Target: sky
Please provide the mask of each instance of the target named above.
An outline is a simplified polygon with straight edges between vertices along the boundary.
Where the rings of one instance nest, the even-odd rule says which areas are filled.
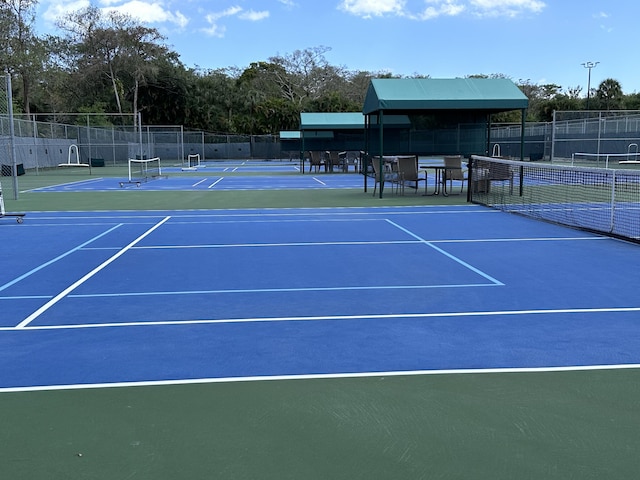
[[[36,27],[37,33],[62,34],[55,27],[55,19],[66,12],[84,8],[91,4],[105,10],[114,9],[128,14],[147,26],[155,28],[164,36],[166,45],[178,54],[185,67],[205,70],[231,67],[246,68],[252,63],[310,48],[327,47],[325,58],[331,64],[352,71],[384,72],[404,76],[422,75],[434,78],[453,78],[481,74],[501,74],[517,82],[560,85],[564,92],[580,86],[585,97],[590,74],[590,86],[596,89],[601,81],[610,78],[620,81],[624,94],[640,93],[640,65],[638,61],[638,45],[637,22],[640,17],[640,2],[635,0],[72,0],[39,0]],[[596,65],[589,69],[585,66],[588,62]]]

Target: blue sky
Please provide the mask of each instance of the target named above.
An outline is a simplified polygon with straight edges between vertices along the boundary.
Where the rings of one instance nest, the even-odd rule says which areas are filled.
[[[605,78],[613,78],[621,82],[624,93],[640,92],[637,21],[640,16],[640,1],[634,0],[245,0],[39,0],[37,33],[55,33],[54,20],[60,13],[85,7],[90,3],[101,8],[120,10],[157,29],[165,36],[167,45],[179,54],[185,66],[206,69],[233,67],[245,68],[252,62],[312,47],[325,46],[331,49],[324,54],[329,63],[352,70],[383,71],[401,75],[421,74],[437,78],[450,78],[478,74],[503,74],[515,81],[527,80],[535,84],[556,83],[565,89],[582,87],[582,95],[586,96],[588,70],[581,65],[586,62],[600,62],[591,71],[591,86],[596,87]]]

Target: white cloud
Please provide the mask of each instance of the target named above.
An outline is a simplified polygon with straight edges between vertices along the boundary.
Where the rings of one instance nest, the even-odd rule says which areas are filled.
[[[239,14],[239,18],[245,20],[253,21],[257,21],[262,20],[269,17],[270,14],[269,11],[263,11],[257,12],[253,10],[249,10],[249,11]]]
[[[171,23],[183,29],[188,23],[188,18],[179,11],[171,11],[164,6],[163,2],[154,2],[138,0],[133,0],[122,3],[116,0],[106,0],[102,2],[111,5],[103,9],[107,11],[115,11],[126,14],[143,22],[152,24],[161,23]]]
[[[419,20],[426,20],[444,16],[456,16],[466,12],[478,16],[501,16],[514,17],[526,13],[540,13],[547,5],[541,0],[409,0],[341,0],[337,8],[358,17],[367,18],[389,16],[404,17]]]
[[[348,13],[365,18],[370,18],[373,16],[382,16],[390,14],[402,16],[406,6],[406,0],[342,0],[338,8]]]
[[[206,15],[206,19],[210,22],[214,22],[221,18],[236,15],[242,11],[242,8],[238,6],[233,6],[223,11],[211,13]]]
[[[610,15],[605,12],[602,12],[602,11],[592,15],[593,18],[600,21],[606,22],[610,17]],[[603,23],[599,25],[599,27],[603,32],[610,33],[614,31],[615,30],[611,26],[604,23]]]
[[[184,14],[177,10],[172,11],[167,5],[168,2],[160,0],[100,0],[98,6],[104,11],[117,11],[130,16],[144,23],[157,24],[164,24],[169,23],[177,26],[183,28],[188,24],[189,20]],[[42,2],[44,10],[43,16],[45,20],[52,23],[69,13],[89,7],[91,3],[90,0],[77,0],[73,1],[57,0],[50,0]]]
[[[434,6],[428,6],[422,13],[415,15],[411,15],[411,18],[426,20],[442,16],[456,16],[464,12],[467,7],[458,1],[454,0],[426,0],[426,3],[436,5]]]
[[[52,24],[62,17],[72,12],[88,7],[90,4],[89,0],[64,1],[58,0],[52,0],[48,2],[43,2],[43,9],[44,7],[43,18]]]
[[[225,26],[221,26],[215,23],[213,23],[207,28],[202,29],[203,32],[209,36],[223,38],[226,31],[226,27]]]
[[[209,27],[201,30],[209,36],[211,36],[223,38],[226,31],[226,27],[219,24],[219,20],[226,17],[236,17],[242,20],[255,21],[262,20],[269,17],[269,11],[263,11],[257,12],[253,10],[245,11],[239,6],[234,6],[222,11],[210,13],[205,16],[205,20],[209,23]]]
[[[490,16],[494,17],[499,16],[515,17],[528,12],[535,13],[539,13],[547,6],[542,0],[470,0],[470,4],[473,8],[476,14],[482,16]]]

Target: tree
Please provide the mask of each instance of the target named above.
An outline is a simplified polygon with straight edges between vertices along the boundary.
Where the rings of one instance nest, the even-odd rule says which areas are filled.
[[[22,99],[22,106],[26,114],[30,113],[31,107],[31,91],[34,80],[42,70],[46,55],[43,44],[34,33],[35,11],[37,4],[37,0],[1,0],[0,5],[0,43],[4,46],[0,51],[0,66],[5,73],[19,76],[21,81]]]
[[[350,100],[362,106],[364,102],[369,85],[372,78],[380,77],[382,75],[366,71],[357,71],[353,72],[346,72],[346,77],[348,84],[348,89],[346,95]]]
[[[299,128],[300,116],[300,112],[295,105],[281,98],[270,98],[263,102],[258,107],[258,115],[260,120],[260,124],[264,127],[261,133],[267,134],[277,134],[283,130],[296,130]]]
[[[154,80],[160,70],[162,62],[178,64],[177,56],[161,43],[165,39],[157,30],[139,25],[132,17],[113,11],[106,14],[96,7],[91,6],[68,15],[58,24],[67,34],[68,68],[85,83],[97,83],[98,87],[103,84],[102,79],[107,79],[118,114],[124,112],[123,101],[127,93],[132,106],[129,110],[134,114],[142,109],[138,104],[140,88],[148,82]]]
[[[626,95],[624,100],[625,102],[624,106],[626,109],[633,110],[640,110],[640,93],[632,93],[634,94]]]
[[[270,133],[268,113],[273,111],[274,107],[265,102],[272,100],[281,100],[283,97],[277,83],[273,80],[286,75],[281,66],[267,62],[257,62],[250,65],[238,78],[235,85],[235,91],[240,102],[239,109],[240,114],[237,126],[242,128],[246,134]]]
[[[318,98],[311,101],[308,106],[311,111],[322,112],[347,112],[362,111],[362,102],[357,103],[352,101],[339,91],[331,91]]]
[[[189,126],[215,132],[234,133],[235,127],[236,109],[240,110],[236,80],[228,69],[217,69],[205,72],[192,71],[193,79],[187,99],[187,117],[189,121]]]
[[[272,57],[268,60],[280,68],[273,70],[273,79],[279,87],[284,98],[302,106],[306,100],[317,98],[321,95],[323,87],[329,76],[327,69],[329,65],[324,55],[331,48],[320,46],[301,50],[296,50],[289,55]]]
[[[596,91],[596,97],[601,105],[607,110],[620,109],[623,103],[623,94],[621,84],[616,80],[609,78],[601,82]]]
[[[580,99],[566,94],[559,93],[552,98],[541,102],[539,108],[538,115],[535,121],[549,122],[553,120],[553,112],[558,111],[579,110],[581,105]]]
[[[136,104],[142,105],[139,109],[142,114],[143,121],[148,124],[164,125],[171,124],[190,124],[188,101],[193,85],[192,73],[186,70],[183,66],[170,61],[159,60],[155,62],[155,68],[153,77],[148,77],[139,84],[139,92]]]

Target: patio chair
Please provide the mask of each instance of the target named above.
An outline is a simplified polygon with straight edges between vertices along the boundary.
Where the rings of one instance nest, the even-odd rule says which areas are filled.
[[[399,176],[398,172],[393,171],[388,164],[383,165],[383,169],[384,170],[380,171],[380,157],[372,157],[371,162],[374,172],[375,181],[374,186],[373,196],[375,196],[377,187],[381,182],[387,183],[391,183],[392,191],[394,186],[399,187]]]
[[[329,167],[330,171],[334,172],[337,168],[344,171],[344,160],[337,151],[327,151],[329,162],[330,162]]]
[[[461,186],[460,193],[462,193],[464,186],[464,182],[468,180],[466,173],[467,173],[466,169],[463,169],[462,162],[462,157],[459,155],[455,156],[444,156],[445,174],[443,182],[449,181],[449,189],[451,192],[452,186],[452,182],[455,180],[461,182]]]
[[[506,181],[509,182],[509,193],[513,194],[514,173],[513,172],[510,165],[501,163],[494,162],[490,162],[488,166],[487,178],[490,183],[495,181],[504,182]],[[505,157],[495,157],[498,158],[507,158]]]
[[[352,165],[354,168],[354,172],[358,172],[359,168],[360,158],[360,152],[354,151],[345,151],[344,154],[344,168],[345,172],[349,172],[349,169]]]
[[[323,165],[326,172],[327,170],[327,166],[323,157],[320,151],[310,151],[310,167],[309,171],[311,172],[314,167],[317,173]]]
[[[426,177],[422,177],[419,175],[417,158],[414,154],[407,156],[397,156],[397,170],[399,175],[403,193],[404,193],[405,184],[415,189],[416,194],[418,191],[418,184],[422,181],[426,182]]]

